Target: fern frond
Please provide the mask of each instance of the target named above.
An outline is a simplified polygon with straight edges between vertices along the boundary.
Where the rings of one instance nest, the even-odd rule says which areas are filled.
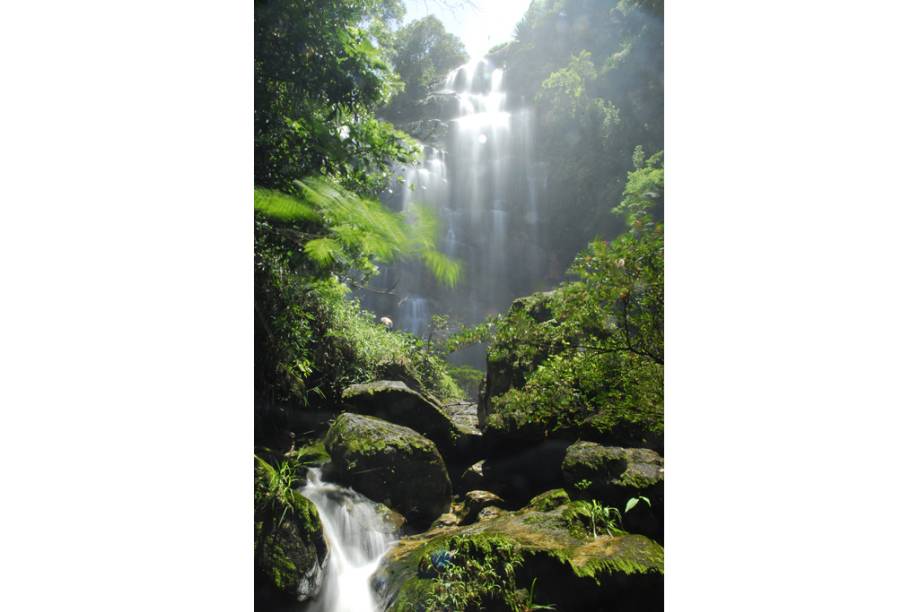
[[[344,251],[340,243],[333,238],[325,237],[311,240],[304,245],[303,249],[307,256],[315,262],[321,265],[329,265],[338,260],[342,259],[344,255]]]
[[[455,287],[461,274],[462,268],[461,263],[440,252],[433,249],[429,249],[422,252],[422,258],[425,264],[438,280],[450,287]]]
[[[437,211],[432,207],[414,202],[409,208],[406,214],[411,232],[412,241],[421,249],[432,249],[436,248],[437,241],[440,226]]]
[[[273,219],[286,222],[317,222],[321,221],[321,216],[315,207],[310,204],[278,191],[260,188],[256,188],[254,194],[255,210]]]

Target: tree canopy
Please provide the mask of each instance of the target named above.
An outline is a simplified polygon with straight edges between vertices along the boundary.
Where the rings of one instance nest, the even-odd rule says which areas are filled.
[[[442,23],[433,14],[414,21],[399,29],[391,39],[389,54],[394,68],[404,84],[404,89],[395,96],[383,111],[383,115],[397,122],[418,118],[419,108],[425,99],[440,83],[449,70],[467,61],[468,56],[460,39],[446,31]]]

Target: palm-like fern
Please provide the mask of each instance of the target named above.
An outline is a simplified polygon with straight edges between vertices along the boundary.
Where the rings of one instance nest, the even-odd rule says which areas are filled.
[[[373,262],[388,263],[398,258],[419,258],[438,280],[450,286],[455,286],[461,271],[461,264],[437,250],[439,225],[436,213],[433,209],[416,204],[403,214],[394,213],[377,201],[360,197],[323,178],[309,178],[295,182],[300,194],[295,196],[272,190],[255,188],[255,210],[276,222],[291,228],[296,234],[305,254],[319,267],[357,268],[369,273],[374,270]]]

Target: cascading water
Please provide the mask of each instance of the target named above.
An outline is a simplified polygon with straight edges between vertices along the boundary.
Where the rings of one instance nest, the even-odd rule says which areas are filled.
[[[384,555],[397,539],[392,529],[387,528],[377,509],[377,504],[350,489],[322,481],[319,468],[311,468],[308,473],[306,485],[301,492],[316,505],[329,549],[329,558],[325,570],[322,589],[317,599],[307,608],[307,612],[375,612],[378,606],[369,581]]]
[[[401,168],[384,201],[395,210],[408,210],[414,202],[435,208],[440,222],[440,249],[463,263],[463,277],[454,289],[437,284],[418,262],[401,262],[387,268],[372,284],[375,291],[360,295],[363,304],[381,316],[390,317],[398,328],[423,336],[434,313],[443,313],[468,325],[506,309],[512,300],[558,281],[546,278],[548,266],[540,246],[540,198],[545,190],[545,168],[532,159],[531,117],[528,108],[510,106],[503,70],[486,59],[474,60],[450,72],[437,96],[442,102],[445,133],[425,145],[421,163]]]

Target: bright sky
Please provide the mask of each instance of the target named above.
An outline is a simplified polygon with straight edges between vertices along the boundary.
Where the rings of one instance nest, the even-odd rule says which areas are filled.
[[[447,31],[458,36],[463,42],[469,55],[474,57],[483,55],[494,46],[512,39],[515,26],[529,6],[531,0],[474,0],[463,2],[459,0],[405,0],[406,12],[404,24],[432,13],[444,23]],[[460,6],[451,10],[449,6]]]

